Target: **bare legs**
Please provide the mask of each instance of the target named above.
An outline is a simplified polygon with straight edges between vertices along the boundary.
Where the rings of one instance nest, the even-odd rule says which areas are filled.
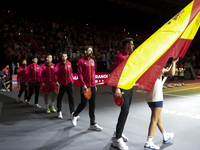
[[[155,132],[156,127],[157,125],[161,133],[165,131],[164,130],[161,119],[161,115],[162,107],[152,107],[151,110],[151,119],[149,127],[148,135],[149,137],[153,137],[153,136]]]

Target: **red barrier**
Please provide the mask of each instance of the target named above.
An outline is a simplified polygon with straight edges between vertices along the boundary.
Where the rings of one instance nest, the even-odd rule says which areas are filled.
[[[111,75],[105,72],[96,72],[95,78],[96,80],[96,84],[98,85],[103,84],[106,79]],[[12,75],[12,91],[17,91],[17,75]],[[77,73],[73,73],[73,78],[74,80],[73,85],[76,86],[80,86],[80,83],[79,82]],[[42,87],[41,88],[42,90]]]

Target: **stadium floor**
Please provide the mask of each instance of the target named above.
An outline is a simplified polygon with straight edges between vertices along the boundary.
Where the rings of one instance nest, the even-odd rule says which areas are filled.
[[[112,138],[120,108],[115,104],[111,94],[110,93],[112,88],[107,86],[102,89],[99,85],[96,101],[96,120],[98,124],[104,128],[102,132],[97,132],[88,130],[89,125],[88,106],[81,112],[77,127],[72,127],[69,117],[69,111],[67,97],[65,93],[63,100],[63,119],[57,119],[57,113],[45,114],[45,107],[42,93],[40,94],[39,103],[42,107],[41,109],[34,108],[33,105],[27,107],[22,104],[24,103],[16,104],[15,101],[18,94],[17,92],[1,92],[0,95],[0,149],[3,150],[117,150],[111,146]],[[162,136],[157,128],[154,137],[154,143],[165,150],[198,150],[200,146],[199,138],[200,134],[200,86],[200,80],[185,81],[186,85],[187,86],[164,89],[164,107],[162,113],[162,121],[166,131],[174,132],[175,136],[169,144],[162,144]],[[129,139],[128,145],[130,150],[142,150],[147,137],[148,127],[150,119],[150,110],[147,105],[145,98],[145,92],[137,92],[134,90],[132,102],[129,115],[125,126],[124,133]],[[80,100],[79,87],[75,87],[75,104],[78,105]],[[33,104],[33,97],[30,102]]]

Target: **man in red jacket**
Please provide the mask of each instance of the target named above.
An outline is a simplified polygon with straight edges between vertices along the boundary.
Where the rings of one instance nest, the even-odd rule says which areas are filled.
[[[93,50],[91,46],[88,46],[84,47],[84,52],[85,56],[77,61],[77,71],[79,80],[81,87],[80,91],[81,93],[81,102],[78,106],[76,110],[73,115],[73,117],[71,121],[72,125],[75,126],[77,125],[77,121],[79,117],[78,114],[84,109],[86,105],[88,100],[86,98],[83,93],[83,91],[87,91],[88,86],[91,90],[92,95],[89,101],[89,109],[90,125],[89,129],[92,130],[101,131],[104,129],[98,125],[95,121],[95,101],[97,86],[96,88],[95,77],[95,63],[93,59],[91,59],[91,57],[93,54]]]
[[[52,62],[52,56],[51,54],[47,54],[46,57],[46,61],[41,66],[41,86],[43,87],[43,91],[44,97],[46,108],[46,113],[54,112],[55,113],[56,111],[54,107],[54,103],[58,90],[58,83],[56,83],[57,79],[56,78],[56,68],[54,64]],[[50,107],[49,105],[48,107],[48,94],[49,92],[53,92],[51,103]]]
[[[131,102],[133,93],[133,88],[129,90],[122,89],[116,88],[118,87],[113,87],[113,93],[120,97],[122,96],[124,101],[121,107],[121,111],[118,118],[118,122],[116,126],[116,131],[113,136],[115,137],[113,140],[112,145],[117,148],[125,150],[129,149],[127,145],[123,142],[127,142],[128,140],[128,139],[123,133],[123,131],[126,121],[128,115]],[[122,46],[123,50],[114,58],[113,66],[113,70],[128,57],[132,52],[134,48],[133,38],[124,38],[122,41]]]
[[[58,118],[62,119],[63,118],[61,110],[62,104],[62,99],[65,92],[67,92],[68,96],[69,106],[71,116],[72,114],[75,110],[74,101],[74,95],[73,90],[74,92],[73,83],[73,75],[71,61],[70,63],[67,59],[68,57],[66,52],[63,52],[62,55],[62,60],[58,63],[57,63],[56,67],[57,71],[56,76],[57,74],[57,83],[59,83],[60,87],[57,99],[57,104]]]
[[[26,64],[27,66],[27,62],[24,58],[24,60],[22,60],[22,65],[18,68],[17,75],[17,85],[20,86],[20,90],[18,95],[17,102],[20,102],[20,98],[22,94],[24,91],[25,90],[24,100],[28,99],[27,98],[28,92],[27,85],[28,87],[27,80],[27,68]]]
[[[31,98],[35,88],[35,102],[34,107],[41,108],[41,107],[38,103],[38,102],[40,87],[41,70],[41,69],[40,65],[36,64],[38,63],[38,59],[37,56],[33,56],[32,61],[34,62],[28,66],[27,69],[27,81],[29,85],[29,93],[27,98],[28,99],[23,102],[28,105],[29,105],[30,101]]]

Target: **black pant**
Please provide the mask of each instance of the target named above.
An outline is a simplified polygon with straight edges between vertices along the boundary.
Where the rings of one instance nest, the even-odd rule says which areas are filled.
[[[34,87],[35,89],[35,104],[38,104],[39,93],[40,89],[40,82],[37,82],[33,83],[29,83],[29,94],[27,99],[29,103],[30,101],[30,100],[34,91]]]
[[[86,107],[87,101],[89,101],[89,113],[90,121],[90,125],[92,125],[96,124],[95,121],[95,101],[96,93],[96,89],[95,87],[91,87],[90,86],[92,95],[90,100],[88,100],[86,99],[83,93],[82,88],[81,86],[80,90],[81,94],[81,102],[78,106],[75,112],[74,111],[74,116],[78,116],[79,113]]]
[[[118,122],[116,126],[116,138],[118,139],[122,137],[122,135],[126,121],[128,115],[131,102],[133,93],[133,88],[129,90],[120,89],[122,93],[123,92],[124,92],[123,97],[124,101],[121,107],[121,111],[118,118]]]
[[[70,114],[75,111],[74,101],[74,97],[73,90],[74,92],[73,82],[71,82],[66,86],[60,86],[60,87],[57,99],[57,108],[58,110],[56,111],[60,112],[62,107],[62,99],[65,92],[67,92],[68,96],[69,105],[70,113]]]
[[[25,82],[20,82],[20,90],[18,95],[19,99],[24,91],[25,90],[24,100],[27,99],[28,92],[27,88],[28,84],[26,87]]]

